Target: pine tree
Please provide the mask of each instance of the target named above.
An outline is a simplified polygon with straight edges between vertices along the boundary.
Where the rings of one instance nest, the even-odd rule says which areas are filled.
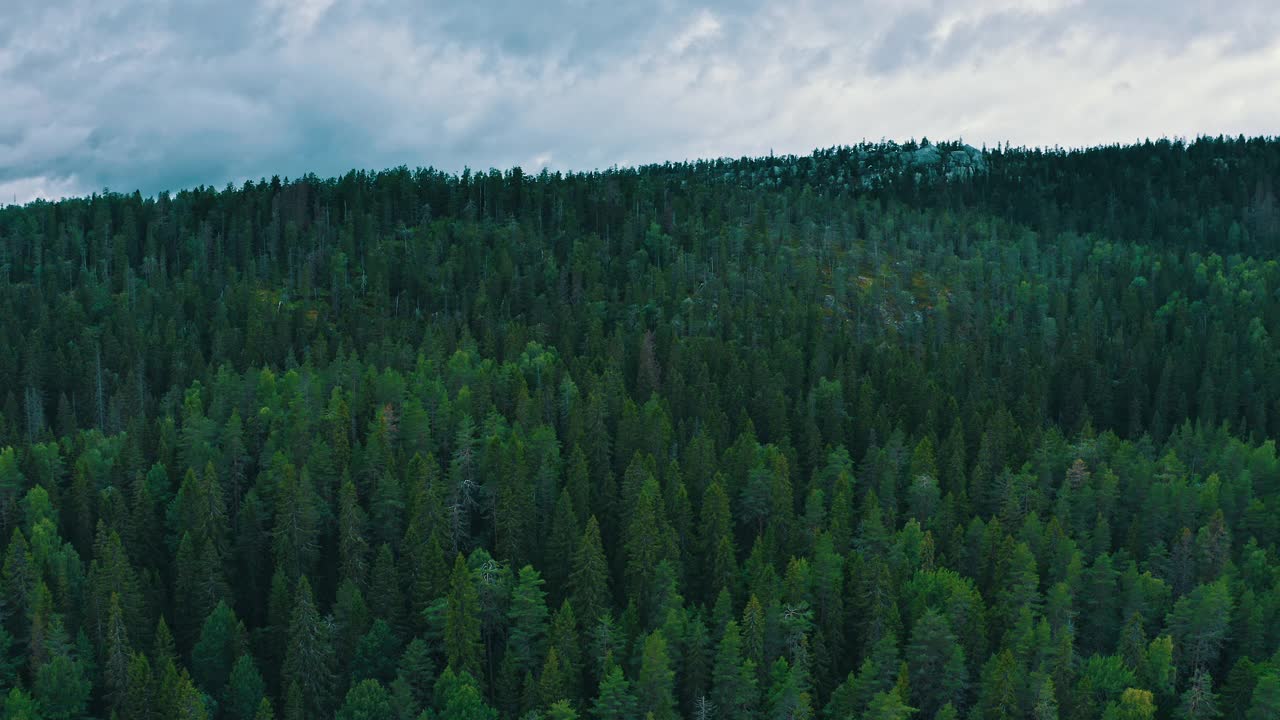
[[[368,631],[361,637],[356,646],[349,674],[352,684],[367,679],[372,679],[385,684],[391,681],[395,672],[400,642],[390,625],[384,620],[380,618],[374,620]]]
[[[118,603],[123,630],[134,637],[143,636],[141,620],[142,600],[137,573],[130,561],[121,536],[115,530],[109,530],[105,523],[99,522],[95,539],[94,558],[89,567],[90,604],[88,608],[91,626],[101,632],[109,626],[110,601],[114,594]],[[217,569],[211,579],[214,583],[207,593],[198,593],[193,579],[189,610],[195,611],[204,604],[206,598],[222,591],[219,581],[222,573]],[[199,569],[191,567],[191,577],[198,577]],[[105,644],[106,638],[95,633],[96,640]],[[31,538],[36,539],[35,527]],[[24,542],[18,549],[26,546]]]
[[[963,703],[963,696],[967,682],[967,674],[964,652],[958,644],[947,620],[931,608],[915,623],[905,655],[911,678],[913,691],[912,700],[924,717],[931,717],[947,704],[959,705]]]
[[[191,652],[191,667],[193,678],[197,685],[211,696],[220,697],[224,688],[229,682],[233,665],[247,648],[247,634],[244,626],[225,602],[220,602],[211,612],[205,621],[198,640]]]
[[[20,687],[14,686],[9,691],[0,708],[3,708],[3,720],[42,720],[46,716],[42,714],[40,705],[36,699],[23,691]]]
[[[699,532],[699,548],[706,586],[707,597],[715,597],[723,588],[733,593],[738,570],[732,532],[733,524],[728,497],[717,475],[708,486],[704,494],[701,509]]]
[[[321,616],[315,603],[308,579],[304,576],[299,580],[288,628],[288,637],[281,675],[283,687],[290,688],[296,685],[302,696],[302,709],[308,716],[317,717],[331,712],[331,695],[335,678],[335,661],[332,620]]]
[[[272,705],[269,699],[265,697],[260,701],[257,711],[253,716],[253,720],[274,720],[275,716]]]
[[[548,720],[578,720],[579,716],[568,701],[562,700],[551,704],[547,709],[546,716]]]
[[[1224,579],[1211,584],[1198,586],[1191,593],[1177,601],[1169,615],[1168,623],[1178,652],[1177,656],[1179,668],[1190,673],[1217,664],[1229,631],[1229,625],[1234,603],[1230,589]]]
[[[10,539],[6,548],[3,566],[0,570],[0,595],[10,607],[9,612],[14,616],[23,617],[30,611],[38,579],[38,571],[34,564],[27,539],[20,529],[15,527],[10,534]]]
[[[284,700],[284,705],[283,716],[285,720],[305,720],[308,711],[301,687],[298,682],[293,682],[289,684]]]
[[[630,683],[625,677],[621,668],[615,665],[609,668],[600,684],[599,693],[593,705],[593,711],[598,720],[629,720],[637,716],[637,702],[632,692]]]
[[[1036,687],[1033,700],[1032,715],[1033,720],[1059,720],[1059,710],[1054,683],[1051,676],[1045,675]]]
[[[343,483],[339,493],[338,534],[339,576],[345,580],[350,580],[360,586],[364,583],[368,566],[368,557],[369,547],[366,535],[366,519],[365,514],[358,501],[355,484],[348,478]]]
[[[346,397],[340,387],[334,387],[330,396],[326,417],[329,433],[329,443],[332,449],[335,467],[339,474],[346,472],[349,468],[351,458],[350,439],[353,428],[350,407]]]
[[[127,670],[126,690],[116,709],[118,717],[136,718],[140,720],[150,720],[156,716],[154,712],[155,700],[155,690],[152,669],[146,655],[135,651],[130,658]]]
[[[37,668],[32,685],[32,694],[39,705],[43,717],[52,720],[69,720],[81,718],[87,711],[93,685],[84,660],[77,657],[67,637],[60,618],[55,616],[50,625],[45,638],[45,652],[49,659]]]
[[[16,686],[21,658],[16,654],[15,649],[16,644],[12,635],[4,626],[3,602],[0,602],[0,686]]]
[[[409,642],[401,656],[396,671],[396,684],[404,686],[409,693],[412,703],[413,715],[430,705],[435,679],[436,669],[431,650],[427,643],[422,638],[415,638]]]
[[[729,620],[725,626],[718,645],[712,671],[712,687],[709,700],[726,716],[748,718],[753,716],[758,702],[754,663],[743,660],[741,647],[742,642],[740,629],[736,620]]]
[[[1006,649],[995,655],[984,665],[978,700],[978,707],[982,713],[982,717],[994,720],[1010,720],[1023,716],[1019,707],[1019,695],[1022,683],[1022,670],[1018,666],[1012,652]]]
[[[624,544],[627,561],[625,574],[629,597],[638,598],[642,614],[655,612],[656,570],[660,562],[673,560],[677,555],[660,499],[660,492],[656,481],[650,475],[639,488],[634,507],[628,521]]]
[[[561,490],[550,525],[550,532],[545,545],[545,556],[546,578],[553,600],[562,600],[567,596],[569,579],[573,570],[573,559],[581,536],[577,518],[569,492],[567,488]]]
[[[652,715],[655,720],[673,720],[677,717],[674,692],[674,673],[671,668],[665,637],[659,632],[654,632],[645,637],[636,684],[636,693],[639,710]]]
[[[338,720],[381,720],[392,716],[392,705],[390,696],[385,688],[377,680],[367,679],[361,681],[349,690],[343,703],[336,716]]]
[[[864,720],[906,720],[915,713],[916,709],[906,705],[899,690],[896,688],[890,691],[877,693],[871,700],[867,712],[863,716]]]
[[[537,695],[542,707],[548,707],[558,701],[565,700],[569,692],[569,679],[565,668],[559,657],[558,649],[553,647],[547,653],[538,677]]]
[[[767,630],[767,620],[763,606],[757,596],[752,595],[748,601],[743,611],[741,625],[744,657],[762,670],[765,666],[765,646]]]
[[[1209,673],[1202,669],[1196,671],[1192,677],[1186,690],[1183,694],[1176,716],[1181,720],[1206,720],[1219,717],[1220,713],[1217,706],[1217,697],[1213,690],[1213,682]]]
[[[373,485],[370,501],[370,519],[376,540],[385,544],[398,545],[404,531],[405,498],[400,482],[396,475],[387,472],[378,476]]]
[[[532,566],[526,565],[519,571],[517,585],[512,591],[510,608],[508,615],[510,627],[506,652],[512,653],[517,671],[521,673],[534,669],[536,659],[543,656],[547,629],[547,610],[541,575]],[[550,701],[562,699],[557,696]]]
[[[237,659],[231,671],[225,703],[226,715],[233,720],[253,720],[262,702],[266,701],[266,687],[251,655],[245,653]]]
[[[346,579],[338,587],[333,608],[336,668],[349,668],[360,639],[367,631],[372,621],[364,596],[353,581]]]
[[[276,505],[273,546],[277,567],[283,570],[292,582],[310,571],[318,550],[319,510],[317,506],[317,500],[307,469],[298,474],[292,465],[286,464],[283,468],[280,483],[276,490]]]
[[[444,650],[448,665],[456,672],[469,674],[474,678],[479,676],[482,650],[480,633],[481,627],[479,598],[471,572],[463,556],[457,554],[450,580],[445,625]]]
[[[593,515],[588,521],[574,558],[573,571],[570,580],[570,596],[574,607],[587,628],[593,627],[600,617],[610,609],[611,603],[609,592],[609,569],[602,545],[600,528]]]
[[[673,626],[672,631],[681,636],[677,638],[678,654],[680,658],[679,685],[679,700],[682,711],[686,714],[693,713],[701,702],[710,702],[706,695],[710,688],[715,649],[710,632],[700,612],[688,610],[685,614],[683,633]]]
[[[440,716],[458,720],[497,720],[497,713],[485,703],[482,696],[476,686],[474,678],[466,673],[456,674],[450,666],[442,674],[435,688],[435,705],[443,710]]]
[[[403,609],[404,603],[397,566],[393,551],[389,544],[384,543],[379,548],[370,578],[368,605],[372,617],[384,620],[393,628],[399,628],[403,621]]]
[[[1117,700],[1110,703],[1103,715],[1103,720],[1153,720],[1157,709],[1151,692],[1144,690],[1132,688],[1126,688]]]
[[[0,532],[8,533],[17,527],[18,501],[26,486],[26,479],[19,467],[15,450],[11,447],[0,448]]]
[[[103,682],[112,708],[120,708],[125,701],[129,691],[129,665],[132,653],[118,593],[113,593],[110,600],[103,665]],[[4,642],[0,642],[0,660],[6,657],[9,651]],[[5,674],[0,668],[0,675]]]
[[[1247,720],[1265,720],[1272,718],[1280,717],[1280,671],[1273,669],[1264,673],[1259,677],[1252,694],[1252,700],[1247,713]]]
[[[552,618],[548,636],[548,646],[556,650],[566,678],[566,698],[577,703],[582,699],[582,643],[577,627],[576,616],[569,601],[565,600]]]

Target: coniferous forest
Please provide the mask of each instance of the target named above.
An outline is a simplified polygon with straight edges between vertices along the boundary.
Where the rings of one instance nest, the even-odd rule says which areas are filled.
[[[0,209],[0,712],[7,720],[525,719],[1120,720],[1280,718],[1280,328],[1280,140],[1237,137],[1062,150],[913,143],[830,148],[809,155],[691,162],[575,174],[406,170],[255,182],[147,196],[114,193]]]

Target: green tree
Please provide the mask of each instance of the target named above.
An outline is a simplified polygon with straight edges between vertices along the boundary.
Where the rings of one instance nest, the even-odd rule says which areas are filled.
[[[569,601],[565,600],[552,619],[548,636],[548,646],[556,650],[565,675],[567,686],[567,694],[566,698],[577,703],[582,699],[582,673],[583,667],[582,652],[583,646],[577,626],[576,616]]]
[[[1006,649],[995,655],[987,662],[983,669],[977,706],[980,710],[983,718],[990,718],[994,720],[1011,720],[1022,716],[1019,701],[1023,680],[1022,671],[1012,653]]]
[[[2,707],[4,720],[42,720],[45,716],[41,713],[39,702],[16,686],[11,688],[4,700]]]
[[[321,616],[315,602],[309,581],[304,575],[299,581],[288,629],[288,638],[281,675],[283,687],[297,686],[302,696],[303,710],[311,717],[324,715],[331,711],[332,691],[335,679],[335,659],[331,620]]]
[[[767,717],[780,719],[793,718],[811,718],[813,714],[810,704],[810,697],[805,688],[804,668],[798,665],[793,668],[784,658],[780,657],[774,663],[771,674],[771,681],[766,700]]]
[[[351,665],[350,678],[353,684],[365,679],[372,679],[382,683],[389,683],[394,675],[400,650],[399,640],[390,625],[381,618],[374,620],[368,631],[363,635],[357,644]]]
[[[120,603],[118,594],[113,593],[111,597],[103,661],[103,680],[112,708],[119,708],[128,694],[129,680],[129,664],[132,653]],[[0,662],[6,657],[8,652],[4,638],[0,638]],[[5,675],[4,668],[0,667],[0,676]]]
[[[733,717],[749,718],[755,715],[758,700],[754,665],[749,661],[744,661],[741,648],[742,642],[738,621],[730,619],[724,628],[716,652],[712,673],[712,687],[709,699],[719,711]]]
[[[872,697],[867,713],[862,717],[866,720],[906,720],[918,711],[906,704],[897,688],[888,692],[881,692]]]
[[[137,718],[145,720],[155,717],[154,709],[155,703],[155,685],[152,669],[146,655],[135,651],[130,658],[128,669],[127,690],[117,709],[119,717]]]
[[[644,640],[639,670],[635,687],[639,710],[652,715],[655,720],[671,720],[677,717],[674,690],[674,676],[667,650],[667,642],[661,632],[654,632],[649,634]]]
[[[1270,718],[1280,717],[1280,672],[1273,669],[1262,674],[1255,685],[1247,715],[1248,720],[1264,720]]]
[[[963,696],[967,683],[967,672],[964,654],[955,637],[946,618],[930,608],[915,624],[905,654],[912,682],[912,699],[924,717],[931,717],[947,704],[959,705],[963,703]]]
[[[279,484],[275,490],[276,504],[273,546],[277,567],[284,570],[288,578],[295,581],[310,570],[315,560],[319,547],[318,535],[320,516],[317,497],[308,472],[305,468],[299,474],[291,464],[284,464]]]
[[[368,596],[368,605],[372,617],[384,620],[390,625],[397,628],[402,624],[404,603],[396,560],[391,545],[383,543],[379,548],[371,575]]]
[[[390,696],[381,683],[374,679],[366,679],[361,681],[349,690],[343,704],[337,714],[338,720],[381,720],[392,716],[392,706]]]
[[[465,672],[457,676],[450,666],[442,674],[436,686],[436,706],[442,708],[441,717],[457,720],[497,720],[497,714],[492,708],[486,705],[471,676]]]
[[[351,580],[358,586],[364,583],[368,565],[369,542],[366,534],[367,520],[363,509],[359,503],[355,484],[348,478],[343,482],[339,495],[338,524],[338,537],[339,575],[345,580]]]
[[[546,577],[554,598],[558,600],[565,597],[569,579],[573,570],[573,559],[581,536],[576,513],[568,488],[564,488],[559,495],[551,521],[549,535],[545,541]]]
[[[593,705],[594,716],[602,720],[628,720],[637,716],[637,702],[632,692],[630,683],[625,677],[621,668],[615,665],[609,668],[600,684],[598,695]]]
[[[226,715],[234,720],[254,720],[260,706],[266,699],[266,686],[251,655],[243,654],[236,661],[231,670],[225,704]]]
[[[610,609],[611,604],[609,592],[609,569],[602,545],[600,528],[594,516],[590,516],[574,558],[573,569],[570,579],[570,594],[574,608],[587,627],[592,627],[603,614]]]
[[[407,645],[399,660],[396,671],[396,679],[393,684],[393,689],[402,688],[408,693],[414,713],[421,711],[430,705],[435,682],[436,668],[430,647],[422,638],[414,638]]]
[[[656,570],[661,562],[678,558],[670,528],[666,520],[658,484],[652,476],[648,476],[639,488],[634,507],[630,515],[624,540],[624,550],[627,557],[625,575],[627,580],[628,596],[639,600],[642,612],[656,612],[654,596],[657,590]]]
[[[457,554],[451,576],[445,621],[444,649],[448,665],[459,673],[466,673],[475,678],[479,673],[482,653],[481,636],[480,601],[470,569],[462,555]]]
[[[33,622],[31,641],[40,643],[40,648],[32,648],[31,657],[34,667],[32,671],[32,695],[39,704],[43,715],[50,718],[77,718],[85,712],[91,691],[92,659],[85,654],[88,649],[82,632],[74,645],[70,641],[61,616],[54,614],[46,622],[39,615]],[[48,601],[47,591],[42,583],[37,593],[47,598],[38,602],[37,614],[42,615],[48,610],[44,606]]]
[[[553,647],[547,653],[538,678],[537,694],[542,706],[549,706],[557,701],[566,699],[569,692],[570,683],[567,671],[559,656],[558,649]]]
[[[260,702],[257,710],[253,717],[253,720],[274,720],[275,714],[270,700],[264,697]]]
[[[510,625],[506,652],[512,653],[516,670],[521,673],[534,669],[536,659],[543,656],[547,629],[548,614],[542,587],[544,582],[539,572],[527,564],[519,571],[516,585],[512,592],[508,617]]]
[[[1118,700],[1111,702],[1107,707],[1103,715],[1103,720],[1152,720],[1157,710],[1152,693],[1148,691],[1134,688],[1127,688],[1120,696]]]
[[[0,448],[0,531],[7,533],[16,527],[18,504],[19,499],[26,488],[26,479],[20,469],[15,450],[11,447]]]
[[[1217,697],[1213,690],[1213,682],[1211,677],[1204,669],[1196,671],[1183,694],[1176,715],[1182,720],[1204,720],[1220,717],[1220,712],[1217,706]]]
[[[1169,616],[1169,625],[1177,652],[1178,667],[1187,672],[1193,672],[1214,665],[1219,659],[1228,635],[1233,605],[1231,593],[1225,581],[1219,581],[1211,584],[1198,586],[1188,595],[1178,600]]]
[[[245,628],[225,601],[219,603],[206,618],[198,640],[191,653],[191,667],[193,679],[199,687],[212,696],[219,697],[230,679],[233,666],[247,648],[247,633]]]
[[[38,703],[43,717],[52,720],[70,720],[81,717],[87,712],[92,686],[83,663],[71,656],[67,650],[51,652],[51,659],[42,665],[36,673],[33,685],[33,696]]]

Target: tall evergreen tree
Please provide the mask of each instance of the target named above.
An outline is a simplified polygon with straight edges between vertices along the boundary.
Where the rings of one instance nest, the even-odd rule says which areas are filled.
[[[321,616],[314,599],[309,581],[304,575],[299,581],[289,622],[287,642],[281,675],[283,688],[296,686],[301,694],[303,711],[310,716],[320,716],[332,711],[332,696],[335,679],[335,661],[332,619]]]
[[[471,572],[463,556],[457,554],[451,576],[445,623],[444,650],[448,665],[457,672],[470,674],[473,678],[478,677],[482,658],[480,608],[479,598]]]

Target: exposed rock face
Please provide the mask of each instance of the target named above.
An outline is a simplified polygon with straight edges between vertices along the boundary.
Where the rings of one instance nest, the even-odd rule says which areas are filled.
[[[943,157],[939,150],[934,145],[926,145],[921,147],[909,155],[909,164],[914,165],[935,165],[942,161]]]
[[[965,144],[961,149],[950,151],[947,162],[949,166],[946,170],[948,179],[957,179],[966,178],[977,172],[984,172],[987,168],[986,160],[984,154],[978,149]]]
[[[947,145],[950,149],[940,149],[938,145],[926,144],[911,150],[892,145],[859,148],[857,154],[860,183],[864,188],[871,188],[891,176],[909,172],[919,183],[930,177],[939,177],[949,180],[962,180],[987,170],[987,164],[984,152],[970,145]]]
[[[775,158],[771,156],[767,162],[725,160],[700,164],[713,171],[723,181],[745,187],[779,187],[785,185],[822,185],[842,191],[871,190],[905,179],[921,184],[937,182],[959,182],[984,173],[989,169],[985,152],[969,145],[956,142],[931,143],[926,140],[920,144],[900,145],[892,142],[866,143],[856,146],[819,150],[809,157],[786,156]]]

